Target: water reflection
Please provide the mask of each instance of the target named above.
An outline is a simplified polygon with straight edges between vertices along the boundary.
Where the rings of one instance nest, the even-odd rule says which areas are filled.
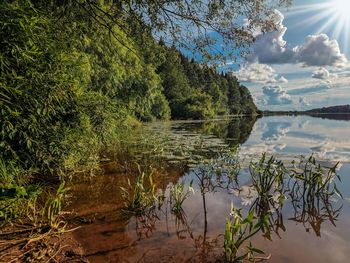
[[[294,158],[302,155],[310,155],[314,153],[319,159],[323,159],[329,161],[333,161],[350,162],[350,135],[348,131],[350,130],[350,122],[346,121],[340,121],[333,119],[314,118],[310,116],[271,116],[257,120],[252,133],[247,142],[242,145],[240,154],[252,157],[260,155],[265,151],[283,158]],[[341,118],[344,120],[348,119],[349,115],[338,115],[334,118]]]
[[[139,216],[125,216],[121,211],[123,202],[119,186],[125,186],[127,177],[133,177],[128,173],[110,173],[94,179],[94,186],[89,182],[81,182],[72,186],[76,198],[72,204],[79,216],[91,218],[91,224],[85,225],[74,234],[81,243],[86,255],[91,262],[213,262],[223,259],[223,234],[225,230],[225,223],[229,216],[231,204],[236,208],[243,207],[245,212],[254,209],[259,217],[269,214],[269,227],[273,235],[273,242],[266,242],[260,233],[254,238],[253,243],[272,255],[270,262],[346,262],[347,254],[346,247],[350,246],[350,210],[349,205],[338,197],[332,185],[323,192],[310,186],[311,177],[306,180],[301,179],[303,165],[288,163],[285,168],[294,169],[296,176],[273,182],[273,187],[266,190],[263,195],[257,189],[248,169],[240,161],[243,155],[247,159],[260,157],[262,152],[267,151],[269,155],[277,155],[279,159],[288,160],[292,157],[314,153],[316,158],[322,157],[322,166],[330,167],[335,160],[342,160],[344,165],[339,171],[345,179],[350,168],[345,161],[350,159],[350,138],[348,133],[350,122],[318,119],[307,116],[289,117],[274,116],[257,120],[251,119],[220,120],[213,122],[176,122],[168,124],[153,124],[148,128],[159,137],[167,137],[162,146],[162,157],[178,162],[195,157],[197,162],[188,169],[178,169],[177,165],[170,166],[154,178],[155,183],[164,193],[165,199],[146,214]],[[172,185],[183,182],[187,188],[192,181],[196,192],[184,201],[182,213],[174,213],[169,200]],[[336,186],[345,193],[349,192],[349,181]],[[232,149],[241,144],[238,158]],[[307,249],[311,253],[301,253],[296,249]],[[332,251],[333,257],[329,256],[327,251]],[[173,144],[181,145],[183,151]],[[187,155],[187,149],[192,153]]]
[[[316,118],[328,119],[333,120],[346,121],[350,121],[350,114],[312,114],[308,115]]]

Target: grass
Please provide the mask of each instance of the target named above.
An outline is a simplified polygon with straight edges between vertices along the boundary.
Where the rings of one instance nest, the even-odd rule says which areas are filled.
[[[27,178],[31,175],[23,172],[12,163],[6,163],[0,159],[0,258],[0,262],[37,261],[44,261],[53,260],[58,254],[62,246],[60,239],[60,235],[66,231],[66,224],[62,214],[66,194],[69,190],[64,183],[60,185],[55,193],[48,193],[42,186],[35,184],[31,184]],[[51,239],[59,240],[52,244]],[[48,201],[44,202],[45,198]]]
[[[233,209],[231,211],[231,217],[226,223],[226,227],[224,237],[224,244],[225,256],[226,262],[232,263],[233,262],[241,262],[245,260],[252,260],[256,259],[256,254],[262,255],[266,254],[262,250],[257,248],[253,246],[251,242],[251,238],[258,234],[258,233],[262,231],[264,232],[269,231],[269,227],[267,225],[267,218],[260,219],[255,216],[255,211],[251,210],[245,218],[242,217],[242,213],[240,209],[237,210]],[[247,246],[247,241],[249,243]]]
[[[47,218],[48,222],[51,227],[56,227],[62,223],[58,220],[62,210],[66,196],[70,189],[65,186],[65,182],[63,181],[60,185],[55,194],[51,195],[47,200],[43,209],[42,215]]]
[[[288,167],[282,162],[273,157],[268,158],[264,153],[258,162],[251,162],[249,168],[250,175],[252,179],[252,187],[254,187],[258,194],[256,199],[248,210],[247,216],[243,218],[241,210],[232,209],[231,218],[227,221],[224,239],[224,246],[226,262],[240,262],[244,260],[248,260],[252,261],[256,260],[256,254],[263,254],[263,251],[252,246],[251,239],[260,232],[266,238],[271,240],[271,232],[273,231],[279,236],[278,229],[286,230],[283,223],[282,211],[285,201],[289,199],[294,210],[294,216],[289,219],[302,224],[308,229],[312,228],[318,237],[320,235],[321,224],[328,220],[334,225],[340,213],[342,206],[336,208],[336,203],[331,201],[335,196],[343,198],[337,186],[337,182],[341,179],[337,173],[338,164],[331,167],[324,167],[312,156],[308,158],[302,157],[298,165],[294,160],[292,163],[293,167]]]
[[[172,212],[178,215],[181,215],[183,211],[183,204],[185,200],[189,197],[191,193],[195,193],[192,186],[193,182],[192,180],[187,190],[185,190],[185,184],[184,182],[173,185],[170,189],[170,200],[171,208]]]
[[[136,179],[134,186],[131,182],[128,177],[128,184],[127,188],[121,187],[122,195],[124,199],[124,203],[125,211],[138,215],[142,215],[148,210],[155,207],[156,202],[161,198],[156,192],[156,186],[154,182],[152,177],[153,171],[147,172],[148,171],[141,171],[140,165],[138,167],[139,171],[139,175]]]
[[[337,186],[337,182],[341,179],[337,173],[338,164],[328,168],[320,165],[312,155],[311,157],[307,159],[303,158],[297,166],[298,169],[294,170],[292,177],[289,196],[294,210],[294,216],[290,219],[302,224],[307,228],[312,228],[317,236],[321,236],[321,224],[325,221],[330,221],[335,226],[341,210],[342,206],[332,201],[337,197],[342,198],[342,195]]]

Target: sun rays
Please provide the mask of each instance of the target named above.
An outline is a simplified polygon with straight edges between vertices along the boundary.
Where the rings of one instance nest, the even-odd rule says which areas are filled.
[[[304,27],[315,27],[314,32],[316,34],[326,33],[330,35],[332,39],[337,39],[340,43],[343,49],[349,49],[350,31],[350,0],[329,0],[324,2],[315,4],[309,4],[301,5],[294,7],[287,11],[286,17],[305,17],[298,22],[292,26],[296,28],[303,26]]]

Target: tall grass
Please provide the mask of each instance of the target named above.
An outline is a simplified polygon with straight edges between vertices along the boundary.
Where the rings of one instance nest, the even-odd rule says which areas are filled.
[[[22,170],[15,166],[14,162],[7,163],[1,159],[0,160],[0,221],[0,226],[3,226],[15,219],[24,215],[27,215],[29,208],[33,206],[36,201],[37,197],[41,194],[42,190],[39,186],[35,185],[27,185],[25,176],[29,174],[23,172]]]
[[[318,237],[321,235],[321,224],[325,221],[330,221],[334,226],[340,214],[342,207],[343,206],[331,201],[338,197],[342,198],[342,194],[337,187],[337,181],[341,180],[340,176],[337,173],[338,163],[331,167],[324,167],[312,156],[307,159],[303,158],[297,166],[297,168],[293,171],[289,195],[294,211],[294,216],[290,219],[302,224],[307,228],[312,228]]]
[[[262,250],[257,248],[252,245],[251,240],[255,235],[262,231],[265,232],[269,232],[269,229],[267,221],[267,215],[263,219],[255,217],[255,211],[251,210],[246,217],[243,218],[241,210],[239,208],[238,210],[232,209],[231,212],[231,217],[226,223],[226,227],[224,237],[224,244],[225,256],[226,262],[241,262],[245,260],[254,260],[256,253],[261,255],[265,254]]]
[[[192,186],[193,182],[192,180],[187,190],[185,190],[185,184],[184,182],[173,185],[170,189],[170,200],[171,208],[172,212],[173,212],[178,215],[181,215],[183,211],[183,204],[185,200],[189,197],[191,193],[195,193]]]
[[[159,196],[156,192],[156,186],[154,182],[153,183],[152,173],[153,175],[152,168],[150,172],[146,171],[141,171],[140,165],[138,166],[139,174],[134,185],[133,185],[128,177],[128,187],[120,187],[124,199],[124,203],[125,211],[133,213],[137,215],[142,215],[148,210],[155,207],[156,202],[159,200]]]
[[[247,216],[243,218],[241,210],[232,210],[231,217],[227,222],[224,238],[224,248],[227,262],[240,262],[244,260],[254,260],[254,254],[262,254],[262,251],[252,246],[250,239],[261,232],[265,238],[271,240],[271,231],[275,232],[279,236],[279,229],[286,230],[283,221],[282,211],[285,201],[289,199],[295,214],[289,219],[302,224],[303,224],[307,230],[313,229],[316,235],[320,236],[322,223],[328,221],[335,225],[343,206],[331,201],[338,197],[342,198],[342,195],[337,186],[337,182],[341,179],[337,173],[338,163],[331,167],[327,167],[323,166],[312,156],[308,158],[302,157],[299,163],[292,161],[292,167],[287,166],[282,162],[273,157],[268,158],[264,153],[258,162],[251,162],[249,168],[253,188],[257,191],[257,196],[255,200],[249,208]]]

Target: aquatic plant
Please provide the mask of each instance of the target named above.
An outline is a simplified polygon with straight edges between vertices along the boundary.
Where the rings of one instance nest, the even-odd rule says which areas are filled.
[[[337,170],[339,163],[336,164],[331,167],[327,167],[323,166],[316,160],[314,156],[310,156],[309,158],[302,157],[299,163],[296,167],[297,169],[293,169],[293,173],[291,176],[294,180],[292,188],[292,192],[302,189],[304,190],[303,193],[309,196],[314,196],[326,194],[331,195],[335,194],[341,197],[343,197],[337,186],[335,178],[341,181],[339,174],[338,176]]]
[[[152,178],[152,172],[153,174],[152,168],[150,172],[142,171],[141,170],[140,166],[138,166],[139,171],[139,175],[136,179],[134,186],[128,177],[128,188],[120,187],[124,201],[124,205],[125,211],[133,213],[137,215],[144,214],[146,210],[155,207],[156,202],[159,200],[159,196],[156,192],[156,186]]]
[[[226,225],[224,237],[224,246],[225,256],[226,262],[241,262],[244,260],[254,260],[256,253],[261,255],[265,254],[263,251],[253,246],[250,239],[261,231],[265,232],[269,232],[268,222],[266,216],[262,218],[256,218],[254,210],[249,211],[248,215],[243,219],[241,209],[231,209],[231,218],[227,220]],[[248,241],[250,243],[247,245]]]
[[[171,209],[173,213],[177,214],[181,214],[182,210],[183,212],[183,208],[182,206],[187,197],[192,193],[194,193],[194,190],[192,186],[193,181],[192,180],[187,190],[185,192],[185,184],[184,182],[180,183],[178,183],[170,187],[170,199]]]
[[[258,196],[253,207],[256,207],[256,210],[259,215],[263,216],[271,210],[272,208],[275,209],[282,205],[286,199],[285,192],[286,192],[285,181],[288,175],[288,171],[284,165],[282,161],[277,160],[276,158],[272,156],[268,159],[264,153],[258,162],[251,162],[249,169],[250,173],[253,183],[253,185],[258,194]]]
[[[312,156],[307,159],[303,157],[293,171],[289,195],[291,199],[291,203],[294,210],[294,215],[291,220],[301,223],[308,229],[311,227],[317,236],[321,235],[320,229],[323,222],[327,220],[331,222],[334,226],[343,205],[337,205],[337,202],[333,202],[338,197],[342,198],[342,194],[338,189],[336,179],[340,180],[341,179],[337,173],[338,164],[328,168],[323,166]]]
[[[289,219],[303,224],[306,228],[308,232],[311,227],[319,237],[321,225],[324,221],[328,220],[334,225],[340,213],[342,206],[337,206],[337,202],[331,202],[337,197],[343,197],[337,186],[337,179],[340,180],[337,170],[338,164],[330,167],[323,165],[312,156],[308,158],[302,157],[298,165],[294,160],[291,167],[287,166],[281,161],[272,156],[268,159],[264,153],[261,158],[256,162],[251,162],[249,168],[250,173],[252,180],[252,186],[243,186],[236,191],[240,197],[242,190],[250,195],[254,189],[255,196],[248,211],[248,214],[244,219],[240,210],[232,210],[231,214],[231,218],[227,221],[224,242],[225,253],[227,262],[239,262],[243,260],[254,260],[254,253],[259,254],[264,253],[260,250],[255,248],[250,244],[244,247],[243,243],[248,243],[249,239],[261,232],[265,238],[271,240],[271,232],[274,231],[279,237],[279,229],[286,231],[283,221],[282,209],[286,200],[290,199],[294,212],[294,216]]]
[[[67,194],[70,190],[71,189],[65,186],[65,182],[63,181],[60,185],[55,194],[49,197],[46,202],[43,211],[43,216],[46,216],[48,222],[51,227],[54,227],[60,224],[57,220],[61,213],[64,202]]]

